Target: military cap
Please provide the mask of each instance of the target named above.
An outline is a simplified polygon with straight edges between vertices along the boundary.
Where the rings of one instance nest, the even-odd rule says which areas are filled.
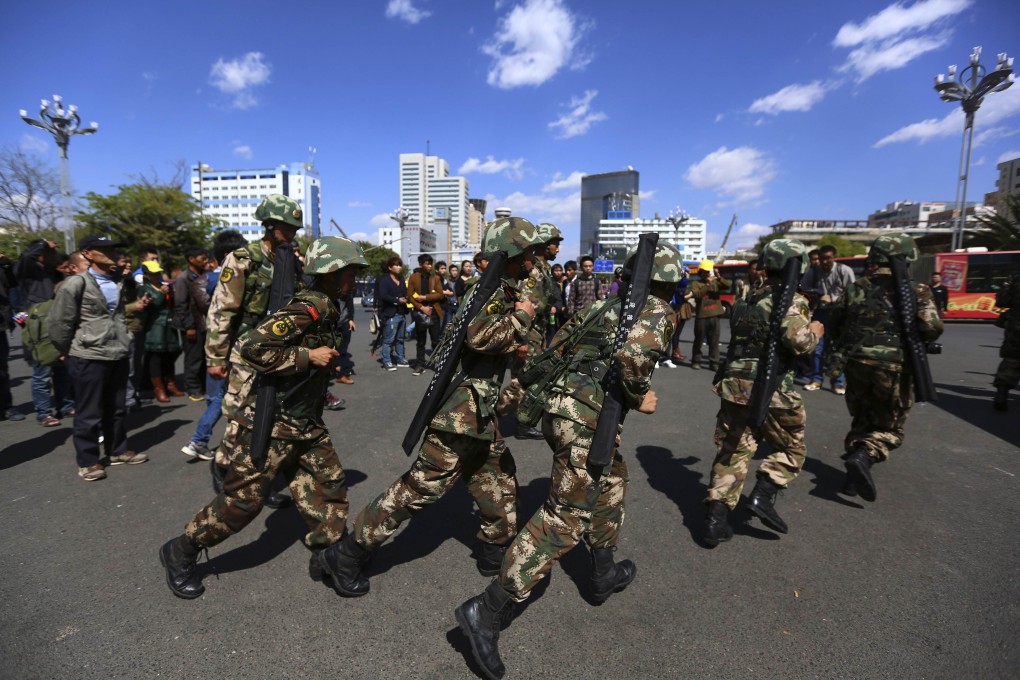
[[[913,238],[906,234],[890,234],[880,236],[872,245],[868,253],[867,262],[872,263],[888,263],[891,256],[903,255],[908,263],[918,259],[918,248]]]
[[[683,268],[682,256],[674,246],[668,243],[661,242],[656,245],[651,278],[654,281],[670,283],[676,283],[681,280]],[[623,280],[629,280],[632,274],[636,249],[628,255],[623,270]]]
[[[278,221],[298,229],[304,227],[302,210],[299,204],[291,198],[280,194],[272,194],[265,197],[258,206],[254,214],[254,218],[261,223],[271,220]]]
[[[497,218],[489,223],[483,236],[481,250],[483,254],[489,254],[501,250],[506,252],[508,257],[511,258],[524,252],[534,246],[541,245],[545,243],[534,224],[525,218],[517,217]]]
[[[780,271],[784,269],[786,264],[789,259],[798,257],[802,258],[808,252],[806,247],[800,240],[780,238],[768,242],[762,252],[760,262],[767,271]]]
[[[106,248],[120,248],[127,247],[129,243],[123,242],[116,242],[109,238],[102,236],[93,235],[84,237],[79,240],[78,246],[79,251],[84,250]]]
[[[352,240],[335,236],[318,238],[309,247],[306,253],[305,273],[316,275],[328,274],[342,269],[348,266],[354,266],[360,268],[369,267],[368,262],[361,247]]]
[[[552,241],[563,241],[563,236],[561,230],[551,223],[541,223],[536,226],[540,237],[544,243],[548,243]]]

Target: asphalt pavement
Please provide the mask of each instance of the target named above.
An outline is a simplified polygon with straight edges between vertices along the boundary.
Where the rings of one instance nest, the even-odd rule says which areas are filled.
[[[630,473],[626,520],[617,557],[638,563],[637,581],[599,607],[586,595],[590,561],[583,547],[568,553],[500,638],[508,678],[1016,678],[1020,672],[1020,549],[1020,399],[1015,391],[1007,415],[991,410],[992,383],[1002,331],[990,325],[949,325],[942,354],[931,358],[940,401],[916,406],[909,417],[905,445],[875,470],[879,496],[875,504],[840,496],[842,440],[850,422],[843,399],[828,390],[806,394],[808,460],[802,474],[777,501],[791,533],[780,536],[756,522],[738,525],[735,539],[712,550],[698,545],[718,400],[710,391],[711,371],[659,368],[652,381],[660,400],[657,414],[628,416],[622,448]],[[470,497],[461,486],[410,522],[380,550],[370,568],[371,594],[346,600],[308,577],[303,522],[294,508],[263,512],[246,530],[210,551],[211,561],[200,563],[207,592],[194,602],[178,599],[168,591],[156,552],[212,497],[207,464],[193,464],[181,452],[205,406],[181,398],[130,415],[129,443],[151,457],[145,465],[112,467],[106,480],[85,484],[76,474],[69,418],[59,428],[43,429],[33,420],[0,423],[0,622],[0,678],[477,678],[468,643],[454,623],[453,609],[486,587],[471,558],[478,523]],[[357,383],[332,388],[348,407],[325,417],[348,474],[352,516],[408,468],[399,443],[429,378],[382,371],[368,353],[367,317],[360,308],[353,347]],[[522,524],[546,497],[551,457],[545,442],[509,440],[518,466]],[[15,401],[26,414],[31,410],[29,371],[16,340],[11,359]],[[689,353],[692,324],[687,324],[681,347]]]

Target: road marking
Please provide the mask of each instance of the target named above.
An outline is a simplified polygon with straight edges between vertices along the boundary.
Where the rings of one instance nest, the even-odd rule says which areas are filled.
[[[1002,472],[1010,476],[1017,476],[1014,474],[996,467],[992,466],[992,469]]]

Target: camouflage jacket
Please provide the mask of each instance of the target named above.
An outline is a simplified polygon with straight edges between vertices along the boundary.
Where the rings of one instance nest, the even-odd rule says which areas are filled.
[[[211,299],[206,320],[207,332],[205,349],[208,366],[223,366],[235,358],[230,356],[231,344],[265,317],[273,275],[273,253],[264,241],[257,241],[227,255],[224,259],[218,282]],[[301,273],[298,267],[296,289],[301,289]]]
[[[310,362],[309,350],[321,347],[336,348],[340,342],[334,332],[339,313],[334,303],[323,293],[305,289],[294,296],[290,303],[239,337],[235,349],[242,359],[259,373],[274,375],[277,379],[277,409],[271,437],[280,439],[299,440],[316,438],[325,428],[322,418],[326,389],[333,375],[329,367],[318,367]],[[252,428],[254,423],[256,390],[252,389],[246,402],[236,418],[243,427]]]
[[[738,300],[734,306],[730,320],[732,353],[725,367],[723,379],[713,386],[713,391],[725,401],[745,405],[749,402],[758,367],[759,359],[767,341],[770,319],[774,302],[773,291],[774,281],[769,281],[763,287],[752,290],[746,300]],[[782,322],[782,346],[787,358],[812,352],[818,343],[818,337],[809,330],[810,312],[807,298],[795,293],[793,301]],[[795,390],[793,362],[788,362],[788,367],[770,401],[769,408],[792,409],[802,406],[801,395]]]
[[[536,257],[535,264],[528,276],[520,282],[518,287],[520,294],[531,302],[535,310],[535,315],[532,329],[537,330],[544,329],[548,318],[549,301],[553,294],[551,268],[545,260]]]
[[[658,361],[667,354],[671,337],[675,328],[676,314],[667,303],[657,297],[649,295],[642,311],[631,330],[622,349],[612,354],[623,299],[615,297],[599,301],[577,313],[553,336],[552,345],[562,340],[593,315],[602,315],[574,346],[566,372],[550,389],[548,412],[595,429],[605,396],[603,377],[614,362],[618,367],[618,377],[625,409],[633,409],[640,405],[650,386],[651,376]]]
[[[901,371],[904,360],[901,333],[894,304],[893,279],[889,269],[883,266],[870,275],[859,279],[849,286],[843,296],[832,306],[826,329],[831,336],[834,351],[844,351],[849,359],[895,371]],[[915,284],[914,289],[917,312],[917,325],[921,339],[926,342],[936,340],[942,334],[943,322],[939,315],[929,285]]]
[[[459,366],[468,376],[445,401],[430,424],[431,428],[487,440],[494,438],[496,430],[496,404],[504,371],[511,356],[518,346],[527,343],[527,337],[532,321],[526,312],[514,309],[513,297],[517,282],[504,277],[502,286],[495,291],[468,326]],[[456,320],[465,313],[477,288],[472,287],[466,295],[453,322],[447,326],[453,328]]]

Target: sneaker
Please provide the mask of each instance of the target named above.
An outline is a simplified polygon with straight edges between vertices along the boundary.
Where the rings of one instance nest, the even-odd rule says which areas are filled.
[[[37,420],[40,426],[45,427],[55,427],[61,425],[60,420],[52,416],[47,416]]]
[[[68,408],[61,411],[61,417],[73,417],[77,414],[74,408]]]
[[[193,402],[200,402],[205,400],[205,396],[199,393],[188,393],[188,399]]]
[[[665,359],[667,360],[660,361],[659,365],[665,367],[674,368],[678,367],[669,359]]]
[[[148,457],[146,454],[138,453],[130,450],[126,450],[122,453],[117,455],[111,455],[109,458],[109,464],[112,466],[124,464],[132,465],[144,463],[148,461]]]
[[[424,372],[424,367],[420,366],[416,366],[412,371],[412,375],[415,376],[419,376],[423,374]]]
[[[396,365],[399,368],[409,368],[410,366],[409,362],[405,361],[398,361]]]
[[[345,406],[345,399],[339,399],[327,391],[325,403],[325,408],[332,411],[342,410]]]
[[[803,387],[805,391],[816,391],[818,390],[823,386],[818,382],[811,381]]]
[[[382,368],[387,371],[395,371],[397,370],[397,366],[391,364],[389,365],[383,365]]]
[[[13,408],[7,410],[5,414],[4,413],[0,419],[1,420],[5,419],[9,421],[21,421],[25,420],[25,415],[21,413],[17,410]]]
[[[86,481],[95,481],[105,479],[107,476],[105,471],[101,465],[97,464],[87,467],[80,467],[78,473],[79,477]]]
[[[206,461],[211,460],[215,456],[207,447],[190,441],[186,446],[181,448],[181,452],[190,457]]]
[[[834,385],[833,390],[836,395],[845,395],[846,393],[846,387],[844,386],[835,386]]]

